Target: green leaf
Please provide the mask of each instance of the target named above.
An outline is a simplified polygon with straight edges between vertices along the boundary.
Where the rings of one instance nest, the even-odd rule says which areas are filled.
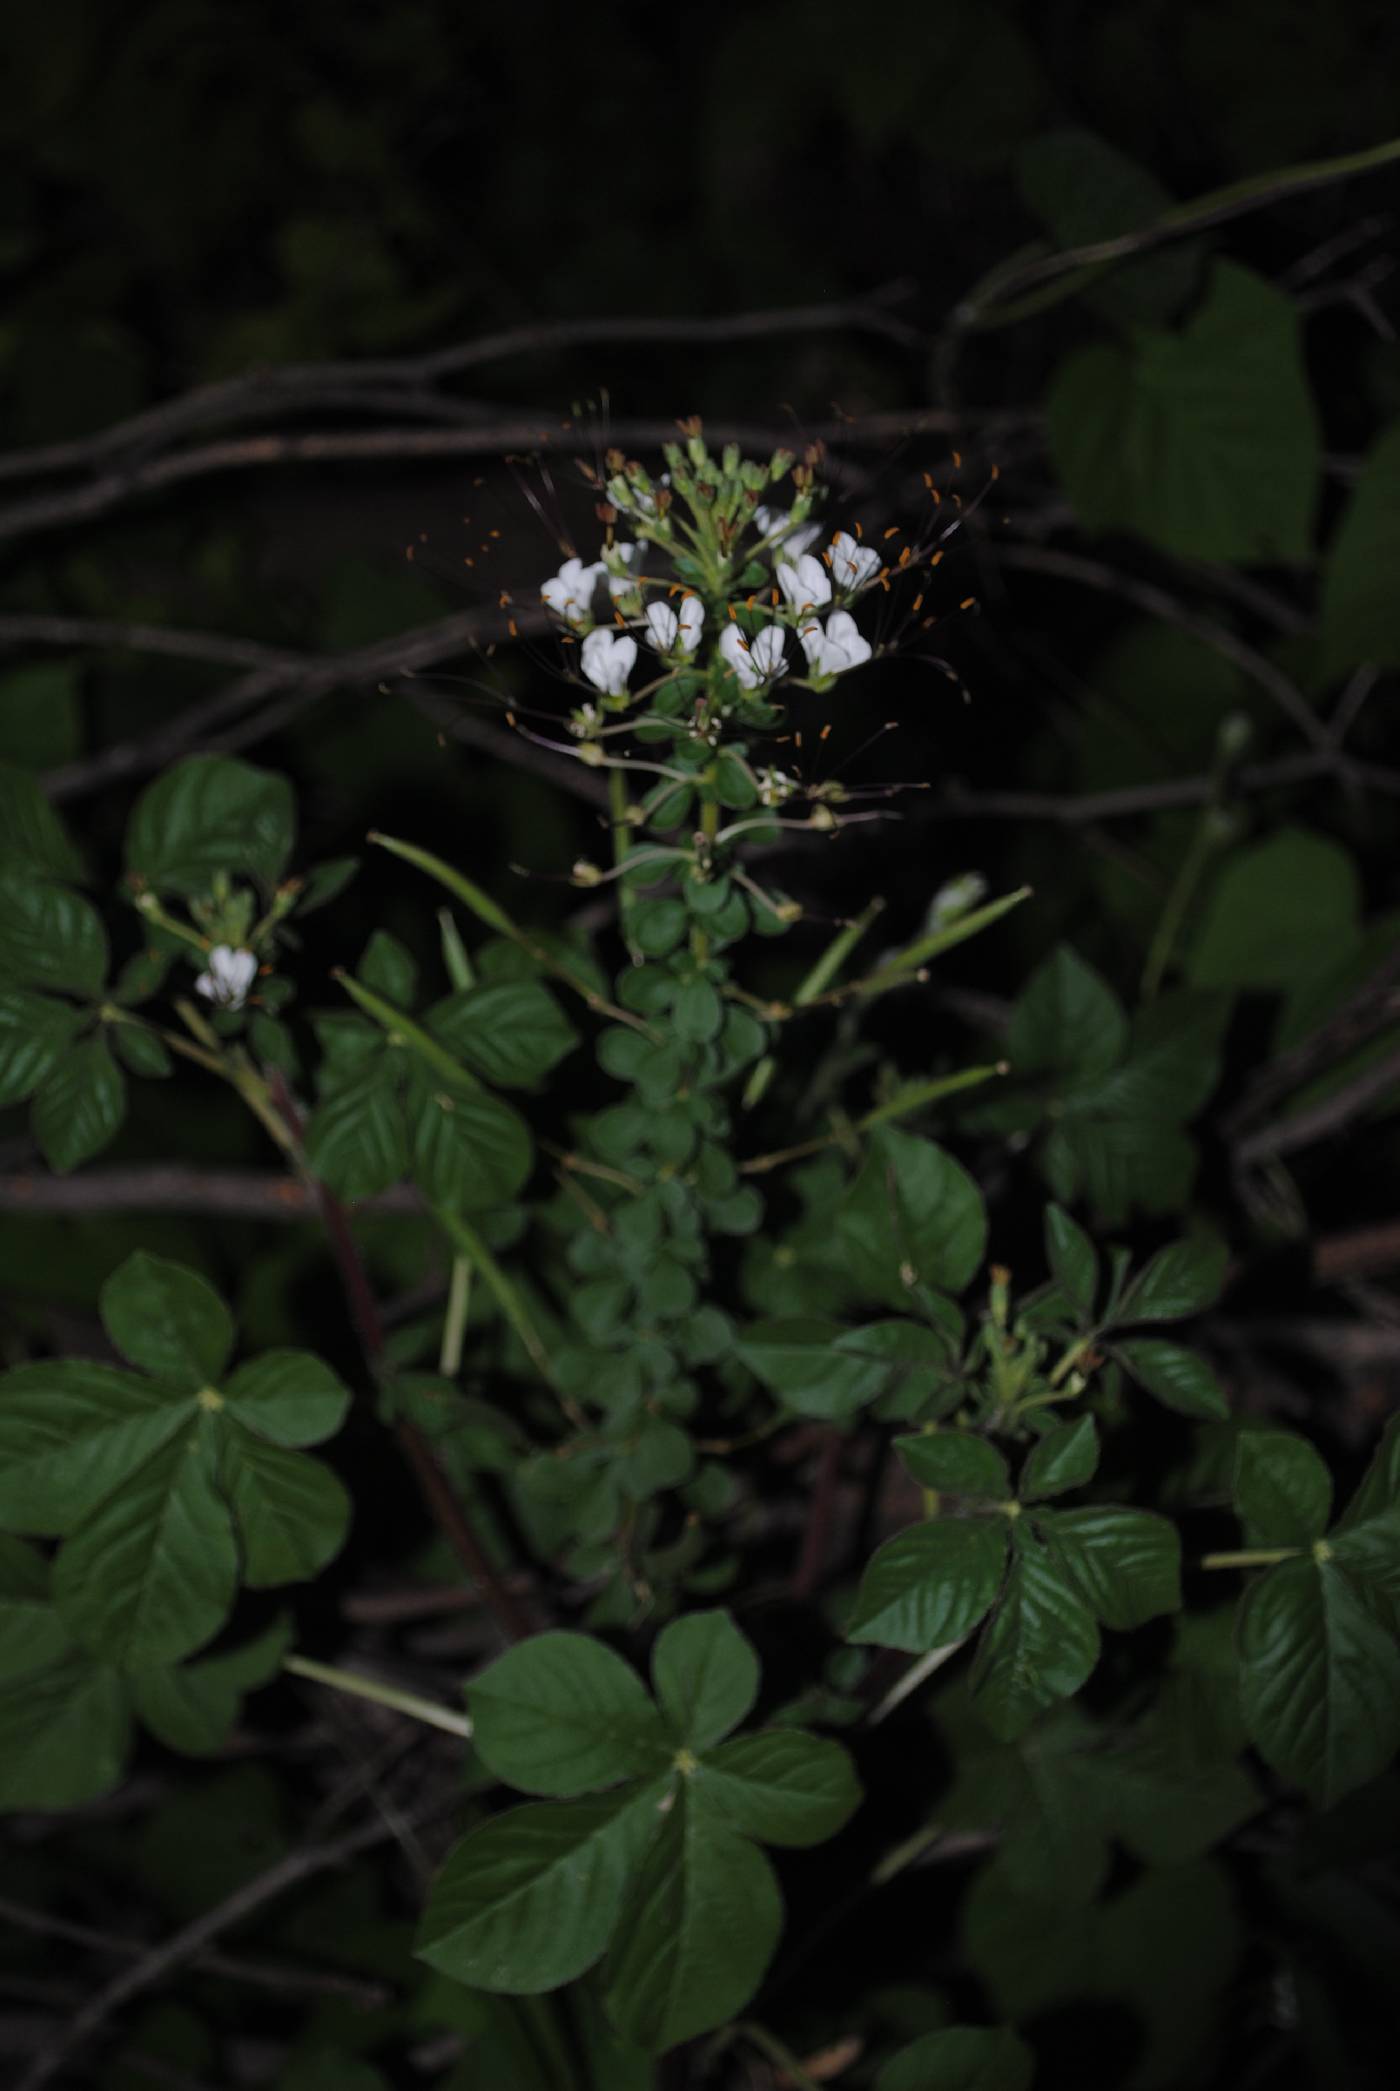
[[[1272,1569],[1247,1591],[1241,1608],[1238,1633],[1241,1703],[1251,1739],[1269,1765],[1329,1806],[1385,1769],[1400,1744],[1400,1650],[1393,1635],[1372,1616],[1344,1573],[1331,1563],[1299,1558]]]
[[[451,1053],[483,1077],[502,1086],[534,1086],[577,1045],[578,1037],[553,995],[540,982],[525,979],[486,986],[473,986],[459,991],[435,1005],[426,1018],[427,1028]]]
[[[718,1036],[724,1021],[724,1008],[716,989],[707,980],[697,979],[683,985],[672,1007],[672,1024],[676,1037],[688,1043],[706,1043]]]
[[[407,1134],[398,1097],[396,1069],[385,1056],[375,1059],[364,1072],[341,1085],[314,1110],[306,1127],[305,1148],[310,1170],[341,1199],[354,1202],[390,1187],[406,1174],[408,1166]]]
[[[1198,986],[1274,990],[1292,987],[1358,936],[1361,906],[1360,882],[1352,855],[1330,838],[1298,826],[1284,826],[1260,842],[1240,847],[1226,858],[1210,890],[1205,909],[1187,955],[1188,976]]]
[[[941,1430],[930,1433],[905,1436],[895,1439],[895,1449],[907,1471],[921,1486],[941,1493],[1006,1500],[1012,1493],[1009,1470],[1001,1453],[986,1440],[964,1432]]]
[[[1033,1446],[1022,1470],[1019,1493],[1024,1503],[1050,1497],[1087,1484],[1097,1470],[1099,1451],[1096,1424],[1091,1414],[1056,1425]]]
[[[825,1420],[845,1420],[882,1391],[892,1377],[890,1360],[863,1347],[864,1330],[843,1329],[839,1324],[815,1318],[792,1317],[752,1324],[739,1343],[738,1354],[763,1383],[797,1413]]]
[[[397,938],[382,930],[374,930],[355,968],[356,975],[365,984],[404,1010],[411,1010],[416,997],[417,964]]]
[[[1057,1286],[1068,1304],[1083,1324],[1092,1320],[1098,1284],[1098,1258],[1092,1241],[1067,1212],[1053,1202],[1045,1210],[1044,1223],[1046,1256]]]
[[[1055,1564],[1071,1587],[1103,1624],[1122,1632],[1138,1627],[1154,1617],[1180,1610],[1182,1601],[1180,1582],[1180,1538],[1174,1523],[1158,1514],[1107,1505],[1093,1505],[1066,1511],[1037,1513],[1036,1524],[1047,1540]]]
[[[59,1810],[77,1807],[110,1791],[122,1777],[130,1745],[131,1719],[126,1685],[117,1672],[77,1653],[0,1690],[0,1808]]]
[[[116,1368],[81,1359],[45,1360],[15,1368],[0,1377],[0,1528],[55,1536],[80,1526],[106,1497],[149,1459],[192,1417],[190,1401]]]
[[[671,1761],[675,1745],[636,1672],[609,1648],[583,1634],[555,1631],[537,1635],[504,1653],[467,1688],[475,1746],[484,1763],[499,1777],[527,1792],[568,1798],[636,1776],[654,1776]]]
[[[1269,1430],[1242,1431],[1237,1441],[1234,1474],[1234,1503],[1245,1528],[1246,1544],[1252,1547],[1307,1546],[1326,1530],[1332,1503],[1332,1479],[1325,1465],[1310,1443],[1292,1433]]]
[[[770,1844],[797,1847],[812,1846],[837,1834],[863,1799],[849,1753],[835,1742],[794,1729],[774,1728],[726,1742],[707,1756],[692,1776],[692,1789],[699,1804],[722,1817],[735,1830]]]
[[[0,1109],[25,1101],[52,1070],[70,1042],[80,1021],[78,1012],[58,1000],[25,989],[0,987]]]
[[[1196,1237],[1173,1242],[1156,1254],[1132,1282],[1115,1316],[1115,1324],[1184,1319],[1199,1313],[1215,1303],[1223,1287],[1228,1259],[1223,1245],[1212,1239]]]
[[[1400,1416],[1393,1416],[1387,1426],[1366,1472],[1338,1524],[1338,1531],[1346,1530],[1356,1524],[1367,1521],[1394,1507],[1400,1507]]]
[[[662,1819],[661,1809],[674,1789],[660,1782],[604,1798],[519,1806],[478,1827],[454,1847],[432,1887],[417,1941],[417,1956],[459,1982],[514,1994],[539,1994],[573,1980],[600,1959],[615,1928],[625,1894]]]
[[[155,1033],[136,1024],[122,1023],[112,1027],[111,1035],[117,1058],[133,1073],[146,1078],[161,1079],[169,1077],[173,1071],[173,1062],[169,1051]],[[270,1020],[255,1016],[254,1024],[265,1024]]]
[[[159,1449],[80,1525],[59,1553],[54,1578],[54,1600],[66,1625],[93,1653],[118,1666],[135,1669],[176,1660],[212,1637],[227,1618],[237,1587],[238,1565],[228,1513],[216,1490],[207,1436],[197,1421]]]
[[[290,1620],[281,1617],[253,1640],[236,1649],[176,1667],[141,1670],[130,1680],[135,1708],[145,1727],[168,1747],[188,1755],[212,1755],[224,1748],[246,1692],[275,1679],[292,1639]]]
[[[230,1312],[213,1288],[193,1270],[140,1251],[128,1258],[103,1285],[98,1306],[105,1329],[118,1350],[133,1365],[181,1391],[195,1392],[218,1384],[233,1346],[234,1326]]]
[[[1062,250],[1093,243],[1145,228],[1172,208],[1173,198],[1149,170],[1088,129],[1067,126],[1029,139],[1016,157],[1015,172],[1023,196]],[[1179,242],[1113,268],[1083,291],[1084,300],[1120,323],[1166,321],[1191,297],[1200,269],[1200,243]]]
[[[1080,518],[1091,531],[1132,530],[1174,556],[1197,560],[1274,563],[1308,558],[1321,466],[1320,432],[1302,358],[1300,317],[1294,300],[1234,263],[1216,262],[1206,298],[1180,332],[1143,328],[1123,347],[1100,343],[1070,354],[1052,381],[1046,408],[1049,443],[1063,483]]]
[[[51,1565],[31,1546],[20,1540],[0,1537],[0,1682],[46,1668],[63,1658],[71,1647],[70,1637],[52,1607],[50,1593]]]
[[[506,1203],[522,1189],[533,1164],[532,1142],[525,1122],[513,1108],[485,1090],[450,1087],[419,1065],[410,1075],[411,1167],[419,1187],[432,1203],[457,1211],[475,1211]]]
[[[285,778],[223,755],[198,755],[186,758],[160,776],[142,795],[132,813],[126,833],[126,868],[158,891],[193,896],[204,894],[217,873],[248,874],[265,886],[274,885],[286,864],[296,833],[292,788]]]
[[[1058,1699],[1071,1697],[1087,1680],[1097,1663],[1100,1645],[1096,1622],[1046,1548],[1025,1530],[1025,1518],[1013,1527],[1010,1569],[1006,1587],[989,1624],[980,1639],[969,1682],[975,1704],[995,1736],[1009,1741],[1024,1733],[1038,1713]]]
[[[872,1137],[868,1157],[838,1210],[837,1225],[848,1272],[869,1296],[904,1306],[911,1287],[919,1284],[957,1293],[969,1283],[983,1260],[988,1224],[981,1195],[971,1177],[950,1155],[930,1141],[886,1127]]]
[[[1027,2091],[1033,2080],[1034,2060],[1031,2051],[1015,2033],[1006,2028],[990,2029],[951,2027],[925,2035],[895,2055],[878,2077],[875,2091]]]
[[[1000,1590],[1007,1549],[1007,1527],[1003,1519],[943,1520],[912,1526],[880,1547],[865,1568],[846,1638],[921,1653],[965,1639],[991,1606]]]
[[[760,1678],[759,1661],[752,1645],[724,1610],[691,1613],[668,1624],[659,1636],[651,1655],[652,1684],[660,1709],[670,1722],[678,1742],[694,1752],[706,1750],[734,1729],[750,1712],[757,1696]]]
[[[1376,441],[1328,547],[1323,566],[1320,621],[1322,670],[1329,677],[1364,663],[1393,667],[1400,664],[1400,609],[1390,577],[1400,568],[1400,422],[1392,423]]]
[[[238,1532],[244,1584],[254,1589],[315,1577],[341,1549],[350,1525],[352,1506],[343,1484],[322,1462],[265,1441],[232,1421],[223,1427],[221,1479]]]
[[[65,1175],[104,1149],[119,1130],[126,1113],[126,1083],[102,1038],[89,1037],[67,1052],[40,1085],[33,1100],[32,1131],[53,1172]]]
[[[1229,1404],[1210,1365],[1195,1352],[1161,1339],[1137,1338],[1114,1343],[1112,1354],[1148,1392],[1165,1406],[1184,1415],[1203,1420],[1223,1420],[1229,1417]]]
[[[689,919],[687,910],[681,901],[667,898],[638,901],[631,909],[628,925],[629,938],[640,952],[650,957],[662,957],[674,950],[682,941],[687,931]]]
[[[312,1353],[276,1349],[240,1366],[222,1389],[226,1413],[255,1433],[279,1445],[298,1447],[319,1443],[338,1432],[350,1404],[350,1393],[330,1367]]]
[[[82,862],[66,832],[64,825],[35,779],[27,771],[0,762],[0,872],[13,872],[28,878],[37,876],[62,881],[81,878]]]
[[[1101,977],[1069,948],[1062,945],[1036,970],[1014,1006],[1007,1039],[1008,1057],[1016,1074],[1055,1072],[1086,1080],[1106,1074],[1121,1057],[1127,1040],[1127,1021],[1121,1003]]]
[[[90,903],[64,886],[12,873],[0,874],[0,981],[93,996],[101,991],[108,965],[108,943],[101,919]]]
[[[697,1807],[685,1782],[646,1854],[640,1877],[629,1895],[603,1971],[608,2012],[625,2036],[657,2054],[729,2020],[744,2007],[759,1986],[782,1930],[782,1904],[771,1867],[758,1848]]]

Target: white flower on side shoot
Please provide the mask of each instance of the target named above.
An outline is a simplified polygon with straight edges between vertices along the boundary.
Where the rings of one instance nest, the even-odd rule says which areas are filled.
[[[731,622],[725,626],[719,641],[720,654],[744,690],[754,690],[781,674],[784,669],[784,633],[781,625],[771,624],[748,641],[736,625]]]
[[[846,611],[837,610],[828,617],[825,628],[815,620],[801,627],[798,635],[812,673],[817,676],[834,676],[864,663],[872,657],[871,645],[860,632],[853,617]]]
[[[258,971],[258,959],[253,951],[221,944],[213,947],[208,954],[208,970],[199,975],[195,983],[195,991],[221,1009],[235,1011],[242,1008]]]
[[[688,594],[682,600],[679,613],[668,603],[654,602],[647,606],[645,617],[651,642],[657,652],[664,656],[679,647],[686,654],[693,653],[699,645],[704,626],[704,610],[700,598]]]
[[[598,689],[606,695],[615,696],[623,693],[636,658],[637,649],[635,640],[605,627],[599,627],[588,634],[581,646],[581,664],[584,675]]]
[[[833,538],[827,556],[836,588],[843,592],[854,592],[866,586],[878,574],[881,564],[880,555],[875,550],[861,545],[850,533],[841,531]]]
[[[821,560],[810,554],[804,554],[793,564],[781,560],[775,567],[776,579],[790,607],[800,613],[821,608],[832,599],[832,583]]]
[[[585,566],[579,558],[573,557],[565,561],[556,575],[542,584],[540,593],[547,607],[567,623],[574,626],[587,622],[591,617],[591,604],[597,580],[606,571],[601,561]]]
[[[608,586],[610,597],[616,601],[634,592],[637,587],[637,574],[640,569],[643,547],[639,543],[629,542],[615,542],[605,564],[609,565]],[[610,570],[614,563],[619,570]]]
[[[771,548],[775,554],[780,550],[791,560],[795,560],[808,550],[820,534],[821,527],[818,523],[804,524],[792,524],[790,512],[761,505],[754,510],[753,521],[763,538],[772,540]]]

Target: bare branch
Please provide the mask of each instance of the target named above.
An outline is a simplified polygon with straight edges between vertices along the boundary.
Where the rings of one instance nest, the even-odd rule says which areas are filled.
[[[202,1170],[172,1163],[87,1170],[68,1176],[21,1173],[0,1174],[0,1210],[47,1216],[149,1211],[211,1217],[284,1221],[312,1220],[319,1216],[316,1200],[299,1178],[254,1170]],[[402,1184],[358,1204],[355,1211],[376,1214],[420,1214],[425,1209],[415,1188]]]
[[[1316,1143],[1331,1134],[1348,1127],[1400,1083],[1400,1048],[1356,1074],[1350,1081],[1317,1104],[1270,1123],[1239,1140],[1234,1151],[1237,1162],[1243,1166],[1257,1166]]]

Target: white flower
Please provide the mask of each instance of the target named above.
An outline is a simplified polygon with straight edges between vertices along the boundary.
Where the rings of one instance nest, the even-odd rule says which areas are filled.
[[[592,598],[598,577],[606,570],[600,561],[586,567],[578,557],[565,560],[557,575],[542,584],[540,592],[547,607],[570,624],[577,624],[590,618]]]
[[[584,674],[593,685],[606,695],[618,695],[624,691],[637,654],[636,642],[630,636],[620,635],[607,627],[599,627],[588,634],[581,646],[581,663]]]
[[[613,545],[611,556],[620,563],[624,572],[609,572],[608,585],[610,596],[615,601],[635,590],[637,584],[634,569],[640,569],[642,550],[641,544],[620,542]]]
[[[237,1010],[242,1007],[258,971],[258,959],[252,950],[216,944],[208,954],[208,971],[199,975],[195,983],[195,991],[223,1009]]]
[[[726,625],[719,642],[720,653],[744,689],[753,690],[782,673],[784,668],[784,634],[781,626],[772,624],[749,640],[745,639],[737,625],[731,622]]]
[[[937,890],[929,907],[926,923],[927,930],[937,932],[957,921],[980,903],[988,891],[988,880],[980,872],[970,871],[947,881]]]
[[[760,505],[755,509],[753,519],[764,539],[773,539],[772,550],[784,550],[790,559],[797,559],[807,550],[820,534],[820,524],[794,525],[789,512]]]
[[[797,779],[773,767],[764,767],[757,772],[756,779],[759,801],[764,807],[773,808],[785,803],[799,787]]]
[[[828,558],[837,589],[844,591],[853,591],[864,587],[879,571],[881,564],[880,555],[873,549],[860,545],[851,534],[843,531],[835,535],[829,548]]]
[[[776,565],[776,578],[789,605],[795,610],[804,611],[822,607],[832,599],[832,583],[821,560],[810,554],[803,554],[794,565],[783,561]]]
[[[836,675],[862,664],[872,657],[872,647],[860,632],[849,612],[837,610],[828,617],[825,629],[815,620],[799,629],[799,638],[812,672],[819,676]]]
[[[679,645],[685,653],[693,653],[699,644],[704,624],[703,606],[698,596],[688,595],[682,599],[679,615],[668,603],[654,602],[646,607],[645,618],[652,643],[658,653],[667,654]]]

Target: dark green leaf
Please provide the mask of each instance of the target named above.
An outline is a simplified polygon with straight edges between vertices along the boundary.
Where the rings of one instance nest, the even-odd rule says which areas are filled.
[[[293,791],[285,778],[222,755],[189,756],[164,773],[142,795],[132,813],[126,836],[126,867],[158,891],[195,896],[207,891],[216,873],[247,874],[271,886],[283,870],[295,836]]]
[[[518,1112],[485,1089],[450,1088],[421,1068],[414,1068],[410,1082],[411,1164],[416,1181],[429,1201],[456,1211],[478,1211],[508,1202],[523,1187],[532,1167],[533,1151],[529,1130]]]
[[[1172,1521],[1153,1513],[1103,1504],[1038,1515],[1036,1521],[1048,1541],[1055,1563],[1070,1585],[1104,1624],[1118,1630],[1130,1630],[1159,1615],[1180,1610],[1180,1539]]]
[[[172,1074],[173,1064],[170,1052],[154,1032],[134,1023],[121,1023],[112,1028],[111,1036],[117,1056],[132,1073],[151,1079],[164,1079]],[[267,1022],[266,1018],[254,1021]]]
[[[838,1324],[814,1318],[786,1318],[752,1324],[738,1345],[739,1356],[771,1391],[799,1414],[836,1421],[850,1416],[880,1393],[891,1377],[891,1365],[884,1356],[867,1351],[862,1341],[866,1331],[844,1329]]]
[[[1046,1549],[1026,1530],[1024,1517],[1015,1524],[1007,1585],[978,1646],[969,1684],[976,1704],[995,1736],[1010,1741],[1026,1731],[1038,1713],[1058,1699],[1071,1697],[1085,1683],[1098,1661],[1100,1642],[1095,1620]]]
[[[504,1086],[534,1086],[576,1046],[578,1037],[553,995],[538,981],[526,979],[493,985],[464,988],[435,1005],[425,1021],[429,1030],[452,1054],[486,1079]],[[625,1032],[640,1048],[646,1044],[633,1032]]]
[[[108,944],[102,921],[90,903],[66,887],[17,874],[0,874],[0,981],[93,996],[101,991],[108,964]]]
[[[726,1611],[691,1612],[663,1628],[650,1656],[652,1683],[659,1707],[671,1723],[677,1742],[693,1751],[707,1750],[737,1726],[751,1710],[759,1689],[760,1669],[754,1649]]]
[[[692,1788],[697,1804],[723,1817],[733,1829],[772,1845],[810,1847],[838,1833],[863,1798],[850,1756],[838,1743],[793,1729],[774,1728],[726,1742],[707,1756],[692,1777]]]
[[[995,1600],[1001,1584],[1007,1549],[1007,1523],[998,1518],[969,1520],[941,1519],[911,1527],[883,1545],[867,1564],[847,1630],[847,1639],[922,1653],[966,1638]]]
[[[1099,1452],[1096,1426],[1092,1416],[1084,1415],[1073,1421],[1056,1425],[1033,1446],[1022,1470],[1019,1491],[1022,1500],[1028,1502],[1061,1494],[1071,1489],[1086,1485],[1098,1468]]]
[[[1051,1203],[1046,1209],[1044,1221],[1047,1260],[1061,1294],[1083,1324],[1092,1319],[1098,1282],[1098,1260],[1092,1241],[1067,1212]]]
[[[329,1366],[312,1354],[291,1349],[268,1352],[238,1368],[223,1389],[224,1405],[231,1416],[257,1434],[277,1444],[296,1447],[320,1443],[340,1429],[350,1403],[350,1393]]]
[[[127,1259],[105,1283],[98,1301],[102,1321],[114,1345],[130,1363],[184,1392],[195,1392],[218,1385],[233,1347],[234,1327],[229,1310],[209,1283],[187,1268],[140,1251]]]
[[[114,1788],[123,1774],[130,1743],[131,1720],[126,1685],[115,1671],[77,1653],[0,1690],[0,1807],[11,1809],[67,1809],[95,1799]]]
[[[374,930],[355,968],[357,977],[366,985],[405,1011],[412,1010],[416,995],[417,967],[411,955],[397,939],[384,930]]]
[[[349,1528],[352,1506],[343,1484],[322,1462],[273,1444],[232,1422],[224,1425],[221,1479],[240,1539],[242,1581],[251,1588],[263,1588],[315,1577],[340,1550]]]
[[[676,1747],[636,1672],[605,1645],[580,1633],[549,1632],[532,1637],[501,1656],[467,1688],[476,1750],[497,1776],[530,1793],[567,1797],[613,1785],[626,1778],[655,1775],[669,1763]]]
[[[1132,1282],[1115,1316],[1116,1323],[1184,1319],[1203,1311],[1217,1300],[1224,1284],[1227,1258],[1223,1245],[1212,1239],[1199,1237],[1175,1242],[1158,1252]]]
[[[396,1088],[395,1070],[386,1058],[373,1060],[365,1072],[343,1084],[314,1110],[306,1130],[305,1146],[308,1162],[314,1174],[341,1198],[353,1202],[388,1188],[405,1176],[408,1166],[407,1136]]]
[[[849,1273],[869,1296],[905,1306],[911,1286],[920,1285],[957,1293],[968,1284],[982,1262],[988,1227],[984,1205],[976,1184],[959,1163],[933,1142],[885,1127],[873,1135],[867,1159],[839,1208],[837,1223]]]
[[[718,993],[707,981],[698,978],[682,987],[673,1005],[672,1022],[676,1037],[690,1043],[706,1043],[718,1036],[724,1022],[724,1009]]]
[[[1310,1444],[1292,1433],[1269,1430],[1246,1430],[1237,1439],[1234,1474],[1234,1502],[1245,1528],[1246,1543],[1252,1547],[1307,1546],[1326,1530],[1332,1503],[1332,1481],[1326,1466]]]
[[[1375,1517],[1387,1510],[1400,1506],[1400,1415],[1390,1420],[1368,1468],[1338,1524],[1339,1531]]]
[[[188,1399],[115,1368],[78,1358],[21,1365],[0,1377],[0,1527],[54,1536],[81,1526],[103,1500],[189,1421],[194,1410]]]
[[[929,1433],[904,1436],[895,1440],[895,1448],[905,1468],[921,1486],[941,1493],[1006,1500],[1012,1493],[1009,1470],[1001,1453],[984,1439],[960,1431],[940,1430]]]
[[[1088,129],[1065,127],[1029,139],[1016,158],[1016,175],[1023,197],[1063,249],[1094,243],[1148,227],[1172,207],[1173,198],[1149,170]],[[1169,320],[1191,295],[1200,269],[1200,243],[1179,242],[1111,269],[1082,293],[1087,301],[1112,318],[1127,323]]]
[[[1393,667],[1400,665],[1400,605],[1389,579],[1400,566],[1400,423],[1392,423],[1376,441],[1328,548],[1324,564],[1321,600],[1322,667],[1329,677],[1364,663]]]
[[[79,1020],[78,1013],[63,1002],[29,990],[0,987],[0,1109],[24,1101],[52,1070],[72,1038]]]
[[[126,1083],[102,1038],[91,1036],[66,1052],[40,1085],[34,1097],[32,1123],[35,1137],[53,1172],[64,1175],[106,1148],[121,1126],[126,1113]]]
[[[1229,1415],[1229,1404],[1209,1364],[1195,1352],[1161,1339],[1137,1338],[1114,1343],[1112,1354],[1147,1391],[1165,1406],[1187,1416],[1203,1420],[1224,1419]]]
[[[1087,1080],[1105,1074],[1120,1059],[1127,1039],[1127,1022],[1120,1002],[1100,976],[1068,947],[1060,946],[1036,971],[1015,1004],[1007,1040],[1008,1057],[1016,1074],[1056,1072]]]
[[[1034,2059],[1026,2045],[1011,2030],[951,2027],[925,2035],[899,2052],[881,2071],[875,2091],[1028,2091],[1034,2075]]]
[[[1227,857],[1212,888],[1188,956],[1189,978],[1203,987],[1278,989],[1295,985],[1358,934],[1361,900],[1359,879],[1352,856],[1331,838],[1297,826],[1285,826],[1258,843],[1248,844]]]
[[[246,1693],[280,1675],[282,1659],[291,1644],[291,1624],[284,1617],[240,1648],[175,1667],[140,1670],[131,1680],[135,1708],[143,1724],[167,1747],[191,1755],[213,1755],[224,1747]]]
[[[26,771],[0,762],[0,871],[61,881],[78,879],[82,871],[81,860],[56,812],[35,779]]]
[[[46,1668],[63,1658],[71,1647],[70,1636],[52,1607],[50,1594],[51,1564],[22,1539],[0,1538],[0,1682]]]

